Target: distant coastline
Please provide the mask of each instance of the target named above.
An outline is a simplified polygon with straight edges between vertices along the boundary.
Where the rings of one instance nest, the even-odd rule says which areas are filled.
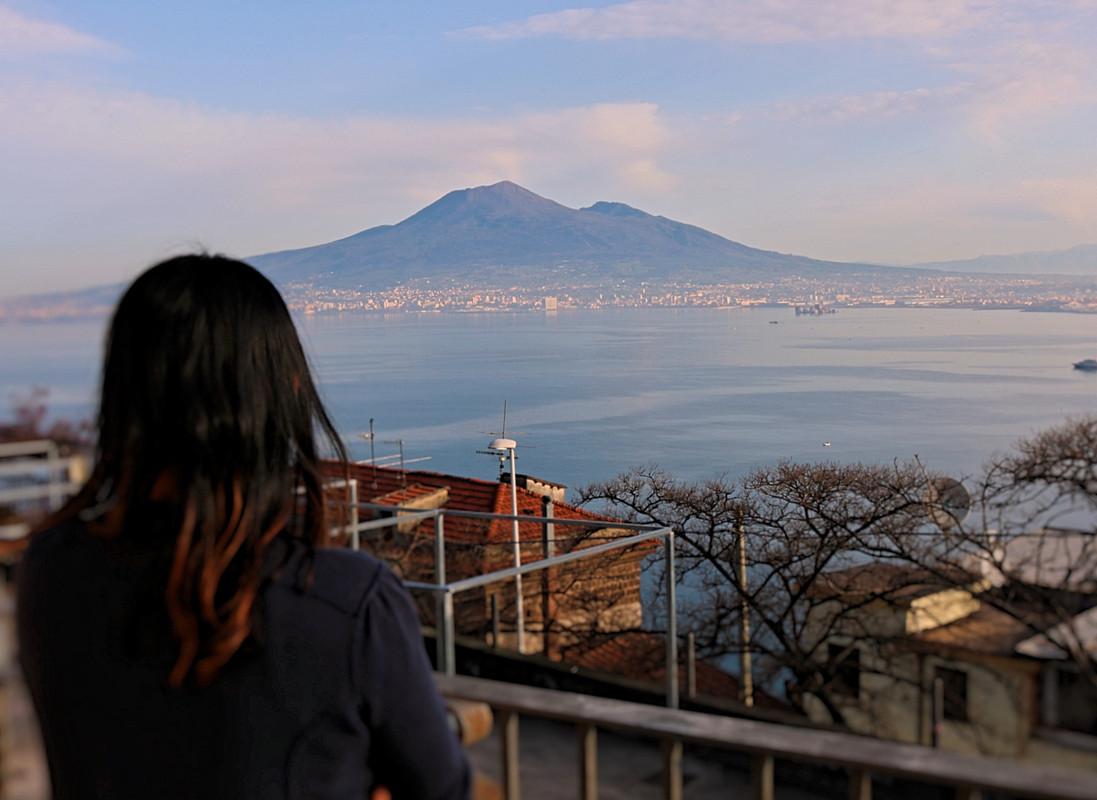
[[[1097,279],[1091,277],[972,274],[944,274],[932,276],[856,279],[785,278],[746,284],[634,283],[583,286],[514,284],[507,286],[474,284],[453,280],[415,280],[391,289],[368,291],[295,283],[281,286],[289,305],[295,312],[307,314],[342,313],[443,312],[459,313],[559,311],[606,308],[786,308],[793,313],[828,313],[844,308],[942,308],[1097,314]],[[52,295],[48,294],[0,300],[0,323],[49,323],[103,318],[110,314],[121,289],[120,285]]]

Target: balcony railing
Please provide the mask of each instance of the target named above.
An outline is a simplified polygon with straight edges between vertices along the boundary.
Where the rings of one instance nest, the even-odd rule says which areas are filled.
[[[65,498],[80,487],[81,482],[68,479],[74,471],[82,475],[83,460],[81,456],[63,456],[55,442],[48,440],[29,441],[0,444],[0,505],[19,505],[27,503],[41,504],[44,509],[52,511],[60,507]]]
[[[678,668],[674,573],[674,532],[667,528],[613,523],[613,528],[633,531],[609,542],[483,575],[446,583],[444,524],[446,515],[515,520],[512,516],[438,510],[399,509],[362,503],[361,507],[401,513],[385,519],[351,522],[345,530],[351,546],[358,547],[361,537],[389,526],[430,519],[435,525],[436,583],[408,583],[410,589],[435,593],[440,605],[438,686],[447,698],[485,704],[495,711],[501,743],[501,769],[506,800],[520,800],[519,720],[523,715],[574,724],[577,734],[575,778],[579,797],[588,800],[598,797],[598,730],[615,731],[650,739],[661,747],[663,795],[669,800],[683,798],[683,748],[695,746],[749,755],[753,799],[774,800],[776,761],[785,761],[845,769],[848,775],[848,797],[852,800],[872,800],[873,776],[894,776],[951,789],[956,800],[977,800],[985,793],[1046,800],[1094,800],[1096,783],[1092,774],[1008,760],[963,756],[931,748],[890,742],[844,733],[803,728],[678,709]],[[667,708],[455,675],[453,597],[460,592],[546,568],[658,539],[663,540],[667,579]],[[55,486],[43,495],[53,501],[73,490],[56,470]],[[552,522],[551,518],[522,517],[523,522]],[[607,525],[568,520],[568,524]]]
[[[674,532],[672,528],[619,522],[579,520],[544,517],[503,515],[438,509],[420,510],[362,503],[361,507],[390,513],[397,512],[397,516],[354,523],[350,539],[351,547],[357,547],[363,537],[384,528],[433,519],[435,533],[434,554],[436,583],[404,581],[409,590],[435,593],[438,609],[438,670],[451,676],[456,672],[454,601],[458,594],[493,584],[520,579],[524,575],[584,559],[592,558],[662,539],[666,581],[666,694],[668,707],[677,708],[679,692],[676,593],[674,558]],[[522,521],[528,523],[552,524],[566,522],[569,526],[601,529],[610,528],[631,533],[601,544],[585,547],[505,569],[448,582],[446,578],[445,523],[446,516],[490,520]]]
[[[663,795],[668,800],[683,798],[683,747],[689,745],[749,755],[751,766],[751,797],[755,800],[774,800],[774,767],[777,760],[845,769],[848,775],[847,797],[851,800],[872,800],[873,776],[905,778],[924,784],[951,789],[956,800],[978,800],[984,793],[1048,800],[1092,800],[1097,794],[1097,781],[1092,774],[1001,759],[958,755],[927,747],[897,743],[832,731],[823,731],[601,698],[462,676],[437,675],[437,683],[446,698],[485,703],[495,711],[501,747],[501,780],[507,800],[520,800],[519,720],[522,715],[574,724],[577,733],[574,777],[579,798],[593,800],[598,796],[598,730],[624,732],[661,744]]]

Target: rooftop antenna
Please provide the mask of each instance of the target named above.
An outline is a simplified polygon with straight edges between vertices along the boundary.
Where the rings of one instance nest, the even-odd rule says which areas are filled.
[[[499,459],[499,476],[501,481],[503,476],[505,463],[506,463],[508,448],[494,446],[499,442],[512,442],[511,449],[517,449],[518,446],[512,438],[507,437],[506,431],[507,409],[507,401],[504,399],[504,405],[502,421],[502,426],[500,431],[489,431],[483,432],[495,437],[489,445],[489,449],[476,451],[477,453],[489,455],[498,455]],[[515,453],[511,462],[511,472],[514,473],[515,467],[514,459],[518,457]],[[526,445],[522,447],[529,449]]]
[[[374,449],[375,447],[375,439],[373,427],[374,418],[369,418],[369,432],[361,434],[362,438],[367,439],[370,444],[370,460],[372,476],[372,488],[377,490],[376,469],[376,461]]]
[[[962,524],[971,510],[971,495],[960,481],[949,477],[941,476],[930,479],[923,493],[922,502],[928,517],[943,533],[948,534],[951,529]]]
[[[502,468],[505,460],[508,456],[510,460],[511,510],[512,514],[512,541],[514,564],[516,568],[522,566],[518,520],[515,451],[517,447],[516,441],[505,436],[507,404],[504,400],[503,422],[502,431],[489,443],[487,451],[477,451],[485,454],[498,455],[500,462],[500,477],[502,477]],[[522,586],[522,578],[520,574],[515,576],[515,612],[517,643],[518,653],[524,653],[524,616]]]
[[[406,465],[422,461],[430,460],[431,456],[426,456],[409,459],[405,459],[403,452],[403,446],[404,442],[402,439],[386,441],[387,444],[394,444],[398,446],[398,454],[386,458],[397,459],[400,466],[402,485],[406,488],[407,482]]]
[[[404,487],[406,489],[406,465],[415,462],[430,460],[430,456],[419,457],[412,459],[405,459],[403,452],[403,440],[386,440],[385,444],[393,444],[398,446],[398,452],[392,455],[376,457],[374,445],[376,439],[373,427],[374,418],[370,418],[370,431],[359,435],[370,442],[370,457],[369,462],[372,472],[372,488],[377,489],[376,468],[380,462],[382,466],[389,466],[385,462],[398,461]],[[360,464],[365,462],[356,462]]]

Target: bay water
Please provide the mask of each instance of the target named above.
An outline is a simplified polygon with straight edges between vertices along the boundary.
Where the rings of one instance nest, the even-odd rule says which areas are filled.
[[[373,454],[396,466],[401,451],[406,467],[491,479],[498,475],[498,459],[476,452],[502,431],[505,402],[507,436],[518,440],[518,471],[573,487],[611,477],[633,465],[655,462],[681,478],[695,480],[721,474],[732,476],[781,460],[889,463],[918,456],[928,467],[962,477],[975,473],[990,455],[1006,451],[1017,439],[1075,416],[1097,412],[1097,374],[1072,369],[1072,362],[1097,355],[1097,316],[1080,314],[905,308],[857,308],[820,316],[795,316],[789,308],[563,310],[552,313],[414,313],[315,315],[298,321],[329,408],[355,459],[370,458],[371,444],[361,436],[374,422]],[[105,320],[0,326],[0,402],[26,395],[33,386],[48,388],[50,415],[77,418],[93,415]]]

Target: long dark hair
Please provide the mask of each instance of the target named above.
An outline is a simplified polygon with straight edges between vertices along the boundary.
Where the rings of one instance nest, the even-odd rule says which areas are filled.
[[[102,380],[97,459],[88,484],[69,506],[74,512],[109,507],[90,528],[98,535],[123,538],[147,536],[146,524],[167,504],[179,512],[165,591],[166,607],[180,650],[168,681],[180,687],[192,671],[199,684],[207,684],[252,634],[265,549],[282,530],[316,547],[328,539],[330,523],[317,444],[317,432],[327,439],[333,456],[346,467],[345,450],[319,397],[289,311],[275,287],[252,267],[220,255],[185,255],[157,264],[137,278],[118,303],[108,335]]]

